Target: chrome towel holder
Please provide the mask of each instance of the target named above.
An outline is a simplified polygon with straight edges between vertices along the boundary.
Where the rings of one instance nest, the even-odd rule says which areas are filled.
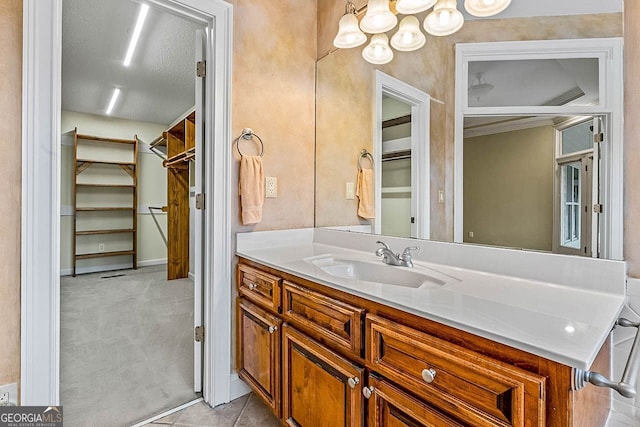
[[[373,168],[374,163],[374,159],[371,153],[366,150],[367,149],[362,149],[361,153],[358,159],[358,170],[362,171],[362,166],[361,162],[362,158],[369,159],[371,164],[371,168]]]
[[[236,140],[236,146],[238,153],[241,157],[244,156],[240,149],[239,144],[241,138],[245,140],[252,140],[254,136],[260,142],[261,150],[259,156],[262,157],[264,153],[264,144],[261,138],[250,128],[243,129],[241,134]]]
[[[611,381],[601,374],[595,372],[578,369],[574,369],[574,389],[579,390],[583,388],[587,382],[600,387],[607,387],[613,389],[621,395],[628,398],[634,398],[637,394],[636,388],[638,371],[640,367],[640,331],[637,331],[635,339],[620,382]],[[616,322],[616,326],[640,328],[640,322],[633,322],[623,318],[619,318]]]

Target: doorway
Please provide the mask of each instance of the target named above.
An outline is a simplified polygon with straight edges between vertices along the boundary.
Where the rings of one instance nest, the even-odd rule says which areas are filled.
[[[23,160],[22,281],[22,338],[21,401],[23,405],[59,404],[59,288],[60,254],[59,216],[50,213],[59,211],[60,178],[59,174],[60,142],[61,22],[62,2],[58,0],[45,2],[24,0],[24,29],[23,124]],[[206,56],[213,65],[204,79],[207,96],[205,102],[207,123],[204,127],[203,137],[205,145],[212,148],[204,156],[207,187],[217,195],[216,200],[205,199],[204,207],[210,213],[204,217],[204,234],[210,236],[216,233],[216,239],[205,238],[205,258],[217,260],[203,265],[204,297],[204,340],[210,344],[204,347],[203,398],[212,405],[228,402],[231,394],[229,330],[223,326],[229,324],[230,298],[228,287],[230,279],[229,189],[224,183],[229,171],[230,147],[222,141],[231,140],[229,125],[229,99],[231,54],[230,45],[231,6],[226,2],[214,0],[205,4],[190,0],[175,1],[149,0],[150,4],[165,6],[174,13],[186,15],[207,25],[206,42]],[[205,328],[215,322],[221,328]]]
[[[62,0],[61,204],[64,215],[60,218],[61,253],[60,315],[61,321],[60,398],[69,422],[80,425],[130,424],[200,397],[202,386],[202,345],[194,340],[194,325],[202,326],[202,278],[195,268],[201,262],[203,235],[193,200],[196,188],[202,189],[203,170],[200,166],[203,152],[202,88],[195,64],[202,59],[205,25],[162,7],[128,0],[105,2]],[[102,412],[117,407],[122,409],[105,417]]]

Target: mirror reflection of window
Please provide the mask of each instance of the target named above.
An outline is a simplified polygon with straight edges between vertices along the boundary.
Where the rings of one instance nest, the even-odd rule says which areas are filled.
[[[563,190],[561,203],[562,207],[562,246],[579,249],[581,245],[580,239],[581,233],[580,209],[581,201],[581,181],[580,176],[581,162],[572,162],[561,167],[562,185]]]

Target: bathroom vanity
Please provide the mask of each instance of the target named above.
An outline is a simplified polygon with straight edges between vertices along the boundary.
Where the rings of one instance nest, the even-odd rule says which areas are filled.
[[[591,267],[593,260],[563,257],[569,268],[566,272],[538,273],[542,279],[553,273],[557,283],[531,280],[537,262],[545,262],[550,270],[559,268],[547,255],[366,235],[317,229],[238,234],[237,366],[239,374],[286,425],[297,426],[604,426],[610,409],[610,390],[590,385],[575,391],[573,374],[587,369],[610,376],[610,331],[624,303],[624,264],[608,260]],[[404,243],[421,246],[413,268],[386,266],[374,254],[377,239],[385,240],[398,252]],[[521,278],[494,272],[522,263],[522,256],[529,257],[530,267],[522,267]],[[585,274],[583,288],[571,286],[571,274]],[[436,263],[452,254],[456,252],[459,266]],[[474,262],[487,262],[487,270],[478,271],[467,267]],[[593,288],[602,275],[608,275],[609,283],[598,290]],[[494,264],[500,258],[505,265]],[[622,286],[611,283],[622,280]]]

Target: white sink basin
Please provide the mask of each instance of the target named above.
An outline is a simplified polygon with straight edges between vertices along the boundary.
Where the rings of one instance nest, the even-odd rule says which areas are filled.
[[[445,285],[458,280],[452,277],[442,274],[430,269],[419,267],[412,268],[392,266],[385,264],[380,261],[369,261],[339,257],[327,256],[309,258],[305,260],[333,277],[413,288],[435,287]]]

